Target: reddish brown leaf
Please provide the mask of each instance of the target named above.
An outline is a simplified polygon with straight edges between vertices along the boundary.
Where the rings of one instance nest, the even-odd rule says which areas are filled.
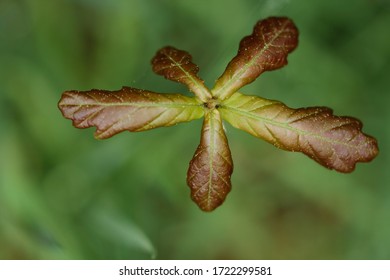
[[[213,90],[209,91],[197,74],[199,69],[188,52],[169,47],[161,48],[152,60],[153,71],[166,78],[186,85],[197,96],[193,98],[178,94],[163,94],[126,87],[116,91],[97,90],[64,92],[58,105],[64,117],[73,120],[73,125],[79,128],[96,127],[95,137],[101,139],[108,138],[122,131],[142,131],[159,127],[170,126],[204,117],[200,143],[190,163],[187,175],[187,183],[191,190],[191,199],[204,211],[212,211],[223,203],[231,189],[231,175],[233,171],[233,164],[229,147],[222,123],[222,117],[237,128],[263,139],[284,150],[302,152],[325,167],[342,172],[352,172],[357,162],[367,162],[373,159],[378,153],[377,143],[375,139],[363,133],[361,122],[355,118],[334,116],[331,109],[323,107],[292,109],[280,102],[269,100],[254,96],[245,96],[236,91],[243,86],[254,81],[261,73],[280,68],[287,64],[287,57],[298,45],[298,31],[293,22],[286,17],[272,17],[258,22],[255,26],[252,34],[242,39],[237,54],[217,81]]]
[[[153,71],[158,74],[163,76],[167,79],[181,83],[186,85],[198,98],[204,102],[211,98],[211,94],[209,90],[204,86],[204,81],[200,79],[197,75],[199,68],[197,65],[192,62],[192,57],[188,52],[176,49],[176,48],[168,46],[163,48],[158,51],[152,60]]]
[[[222,117],[235,127],[250,133],[271,143],[277,147],[285,150],[302,152],[329,169],[334,169],[340,172],[353,172],[356,162],[367,162],[372,160],[378,153],[377,143],[375,139],[363,133],[361,122],[355,118],[334,116],[331,109],[324,107],[317,107],[292,109],[280,102],[268,100],[253,96],[246,96],[236,92],[232,97],[224,102],[221,106]]]
[[[227,139],[224,132],[220,115],[218,111],[214,109],[206,112],[202,130],[201,141],[191,161],[187,175],[187,183],[191,189],[191,199],[204,211],[211,211],[223,203],[231,188],[231,183],[230,179],[233,169],[233,165],[230,151]]]
[[[203,117],[203,105],[199,103],[196,99],[177,94],[161,94],[127,87],[123,87],[121,90],[113,91],[99,90],[95,89],[88,91],[68,91],[64,92],[58,105],[65,118],[72,119],[74,126],[78,128],[97,127],[95,137],[101,139],[108,138],[122,131],[142,131],[165,126],[171,126],[181,122],[186,122]]]
[[[287,64],[287,55],[295,49],[298,43],[298,31],[295,25],[290,19],[283,17],[270,17],[257,23],[254,28],[253,32],[250,36],[244,37],[240,43],[238,53],[228,65],[225,71],[217,81],[215,86],[212,91],[214,96],[222,100],[230,96],[243,86],[252,82],[263,72],[280,68]]]

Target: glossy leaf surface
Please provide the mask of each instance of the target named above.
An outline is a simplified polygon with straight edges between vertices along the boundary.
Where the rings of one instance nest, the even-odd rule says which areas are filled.
[[[329,169],[334,169],[341,172],[353,172],[356,162],[366,162],[372,160],[378,153],[377,143],[375,139],[363,133],[361,122],[355,118],[334,116],[331,109],[324,107],[318,107],[291,109],[282,103],[253,96],[247,96],[236,92],[232,97],[223,104],[221,110],[223,117],[235,127],[250,133],[271,143],[277,147],[285,150],[302,152]]]
[[[186,85],[198,98],[204,102],[209,98],[211,98],[211,94],[208,89],[204,85],[204,81],[200,79],[197,75],[199,68],[197,65],[192,62],[192,57],[188,52],[177,49],[169,46],[161,49],[157,52],[155,56],[152,60],[153,71],[158,74],[163,76],[167,79],[181,83]]]
[[[257,22],[251,35],[243,38],[240,43],[238,53],[232,60],[211,91],[205,87],[203,80],[197,76],[199,69],[193,62],[190,53],[171,47],[165,47],[159,50],[152,60],[153,71],[167,79],[184,84],[195,94],[194,98],[178,94],[163,94],[126,87],[116,91],[97,90],[64,92],[58,106],[65,117],[73,120],[73,125],[79,128],[96,127],[95,137],[101,139],[108,138],[122,131],[143,131],[159,127],[170,126],[204,117],[200,143],[190,163],[187,175],[187,183],[190,188],[192,200],[204,211],[212,211],[223,203],[231,188],[231,177],[233,170],[233,164],[229,147],[222,123],[223,118],[235,127],[267,141],[284,150],[302,152],[325,167],[346,173],[354,170],[356,163],[370,161],[378,154],[378,148],[376,140],[362,132],[362,123],[355,118],[334,116],[331,109],[324,107],[316,107],[293,109],[278,101],[267,100],[256,96],[246,96],[236,91],[243,86],[252,82],[263,72],[278,69],[287,64],[287,57],[298,45],[298,31],[293,22],[285,17],[272,17]]]
[[[274,70],[282,67],[287,64],[287,55],[295,49],[298,43],[298,30],[292,21],[285,17],[272,17],[259,21],[255,26],[253,32],[250,36],[244,37],[240,43],[238,53],[228,65],[225,71],[217,81],[213,91],[213,95],[223,100],[231,95],[245,85],[254,81],[259,75],[265,71]]]
[[[97,127],[95,137],[99,139],[108,138],[118,133],[126,130],[131,131],[142,131],[165,126],[171,126],[181,122],[186,122],[203,117],[203,108],[196,99],[177,94],[161,94],[127,87],[123,87],[121,90],[115,91],[98,90],[82,91],[68,91],[64,92],[59,103],[59,107],[65,117],[72,120],[75,127],[80,128]]]
[[[220,113],[216,109],[206,112],[201,135],[201,141],[190,163],[187,178],[187,183],[191,189],[191,197],[203,211],[211,211],[222,204],[231,189],[231,183],[230,179],[233,169],[233,165],[230,151],[225,133],[222,124]]]

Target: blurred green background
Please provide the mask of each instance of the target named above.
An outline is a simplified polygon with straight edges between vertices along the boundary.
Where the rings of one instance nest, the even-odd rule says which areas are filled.
[[[294,0],[184,0],[178,1],[122,0],[0,0],[0,259],[334,259],[390,259],[390,175],[389,168],[390,128],[389,98],[390,52],[390,6],[387,0],[316,1]],[[93,138],[94,129],[78,130],[61,116],[57,103],[63,90],[96,88],[116,90],[124,85],[163,92],[181,92],[189,94],[183,86],[166,80],[152,73],[150,61],[159,48],[170,45],[189,51],[201,69],[200,75],[210,87],[237,51],[239,40],[250,33],[256,21],[272,15],[286,15],[294,20],[300,31],[300,45],[289,58],[289,65],[280,70],[263,74],[256,82],[244,88],[242,92],[280,100],[292,107],[323,105],[333,108],[337,115],[352,115],[364,121],[364,131],[379,140],[380,155],[370,164],[358,164],[354,173],[346,175],[327,170],[301,154],[285,152],[228,125],[226,127],[235,167],[232,179],[233,188],[224,205],[211,213],[202,213],[190,199],[185,177],[188,164],[199,142],[201,121],[140,133],[123,133],[108,140],[98,141]]]

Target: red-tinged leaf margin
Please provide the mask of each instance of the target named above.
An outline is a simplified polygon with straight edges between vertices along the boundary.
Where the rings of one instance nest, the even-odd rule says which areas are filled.
[[[224,131],[220,114],[217,110],[213,109],[206,112],[201,135],[201,141],[190,163],[187,175],[187,183],[191,190],[191,198],[199,207],[202,211],[212,211],[223,203],[227,195],[231,189],[231,175],[233,171],[233,164],[227,139]]]
[[[336,170],[340,172],[348,173],[353,171],[357,162],[370,162],[378,153],[378,147],[376,139],[362,132],[362,123],[355,118],[334,116],[332,110],[326,107],[316,107],[292,109],[280,102],[268,100],[254,96],[246,96],[236,92],[232,97],[224,102],[220,108],[223,118],[235,127],[267,141],[279,148],[290,151],[297,151],[305,154],[327,168]]]
[[[179,94],[162,94],[128,87],[124,87],[120,90],[115,91],[99,90],[95,89],[88,91],[67,91],[63,93],[58,105],[64,117],[72,120],[75,127],[80,128],[96,127],[95,138],[100,139],[105,139],[125,130],[135,132],[153,129],[158,127],[162,127],[175,125],[181,122],[186,122],[203,117],[204,112],[203,104],[194,98],[189,97]]]
[[[228,65],[225,71],[217,81],[212,91],[213,96],[223,100],[229,97],[242,87],[252,82],[263,72],[278,69],[287,64],[287,55],[294,50],[298,43],[298,30],[293,21],[285,17],[271,17],[260,21],[256,24],[251,35],[243,38],[240,43],[238,52]]]
[[[167,79],[181,83],[186,85],[192,93],[193,92],[201,101],[205,102],[212,97],[211,93],[208,89],[204,84],[204,81],[197,76],[199,69],[197,65],[192,62],[192,56],[188,52],[174,48],[174,47],[167,46],[159,50],[153,58],[151,63],[152,63],[153,70],[156,74],[164,76]]]

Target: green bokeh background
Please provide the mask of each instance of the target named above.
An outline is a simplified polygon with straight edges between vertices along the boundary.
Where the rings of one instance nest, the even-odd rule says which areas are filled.
[[[314,1],[302,0],[184,0],[178,1],[124,0],[0,0],[0,259],[336,259],[390,259],[390,178],[389,161],[390,135],[389,91],[390,85],[390,6],[387,0]],[[254,83],[245,87],[242,92],[280,100],[292,107],[323,105],[333,108],[336,114],[356,116],[364,122],[364,131],[379,140],[380,155],[370,164],[358,164],[354,173],[345,175],[325,169],[303,155],[279,150],[267,143],[226,125],[235,167],[232,179],[233,189],[223,206],[211,213],[202,213],[190,199],[185,180],[188,164],[199,142],[201,121],[139,133],[122,133],[108,140],[98,141],[93,138],[93,129],[80,130],[73,128],[70,121],[63,118],[56,106],[61,94],[66,89],[118,89],[123,85],[163,92],[181,92],[189,94],[183,86],[166,80],[152,73],[150,60],[159,48],[170,45],[189,51],[201,69],[200,75],[210,87],[237,51],[239,39],[250,33],[256,21],[272,15],[286,15],[294,20],[300,31],[300,45],[289,58],[289,65],[281,70],[265,73]]]

